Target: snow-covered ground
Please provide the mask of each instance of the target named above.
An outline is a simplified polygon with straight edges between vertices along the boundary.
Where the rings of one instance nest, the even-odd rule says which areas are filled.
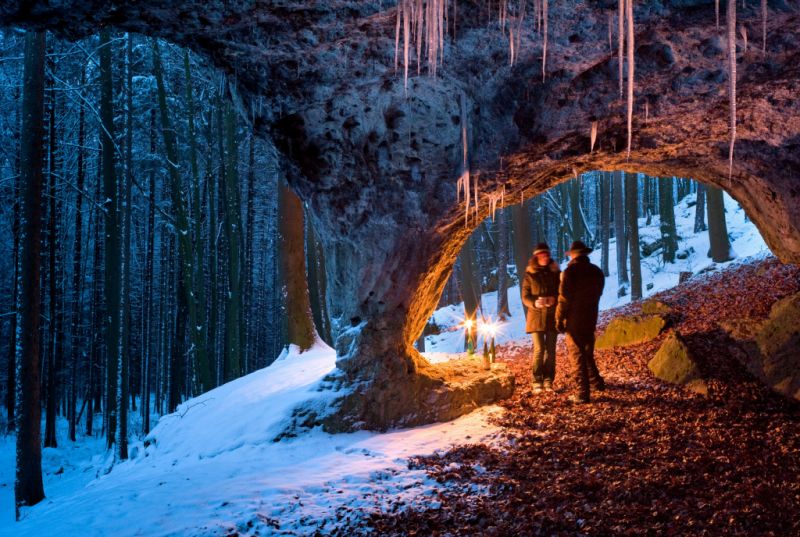
[[[23,520],[17,523],[13,519],[14,437],[0,437],[0,536],[214,535],[230,533],[306,535],[326,521],[325,531],[336,525],[337,508],[345,506],[366,511],[380,508],[379,497],[403,497],[407,504],[434,503],[438,484],[426,478],[423,471],[408,469],[407,458],[470,442],[499,442],[498,431],[486,418],[503,410],[492,405],[450,422],[380,434],[368,432],[332,435],[317,431],[277,442],[273,440],[289,424],[291,410],[300,402],[328,397],[319,387],[324,376],[335,368],[335,354],[322,344],[303,354],[288,353],[266,368],[229,383],[181,405],[176,413],[162,417],[152,432],[147,448],[141,440],[132,442],[129,461],[112,465],[101,438],[81,438],[74,446],[66,437],[66,423],[59,423],[59,448],[43,450],[45,501],[23,511]],[[666,267],[653,258],[643,260],[644,283],[654,283],[647,296],[676,284],[680,270],[699,272],[709,267],[707,234],[693,235],[694,209],[686,206],[691,197],[675,208],[682,249],[695,250],[687,259]],[[448,306],[433,314],[444,333],[427,337],[427,357],[433,361],[449,359],[463,349],[463,333],[459,328],[461,306]],[[768,253],[762,238],[735,202],[726,196],[727,220],[734,248],[740,258]],[[508,290],[512,317],[497,336],[498,344],[517,340],[527,345],[517,287]],[[616,275],[611,274],[601,303],[604,309],[626,303],[630,297],[617,298]],[[486,293],[482,304],[487,315],[496,312],[496,293]],[[659,235],[657,218],[649,227],[640,228],[643,240]],[[616,266],[612,242],[610,267]],[[599,252],[594,252],[592,261],[599,262]]]
[[[677,285],[680,272],[687,271],[697,274],[713,272],[749,258],[769,255],[769,250],[754,224],[746,219],[745,213],[738,203],[725,192],[726,221],[731,244],[737,258],[726,263],[716,264],[707,256],[709,241],[707,232],[694,233],[695,206],[695,194],[687,195],[675,208],[676,227],[679,237],[678,252],[688,252],[686,259],[678,259],[672,264],[663,264],[660,250],[641,260],[644,298]],[[432,317],[441,330],[440,334],[427,336],[425,356],[435,363],[464,356],[464,330],[458,326],[463,322],[463,304],[448,306],[437,310]],[[514,341],[527,342],[519,286],[508,288],[508,299],[511,318],[500,325],[496,343],[503,344]],[[610,275],[607,279],[600,305],[601,311],[630,303],[630,293],[619,298],[616,268],[616,243],[613,238],[610,242],[609,263]],[[644,218],[639,220],[640,244],[655,242],[660,236],[659,217],[655,216],[648,227]],[[497,303],[497,292],[482,295],[482,311],[485,318],[496,319]],[[601,253],[598,249],[590,254],[590,260],[599,266]],[[567,260],[563,260],[562,269],[566,267]]]
[[[423,471],[409,470],[406,462],[411,455],[428,454],[462,442],[493,442],[498,431],[486,422],[489,415],[502,411],[497,407],[487,407],[455,421],[382,434],[367,432],[332,435],[317,431],[277,442],[273,439],[283,430],[295,405],[326,393],[316,391],[323,377],[335,368],[335,352],[322,344],[303,354],[287,353],[269,367],[222,386],[181,405],[176,413],[162,417],[150,436],[154,441],[146,448],[140,440],[131,445],[131,460],[110,467],[100,439],[83,439],[74,446],[66,439],[65,422],[60,425],[59,449],[44,449],[45,501],[24,511],[21,523],[13,522],[14,438],[0,438],[0,535],[26,536],[224,535],[234,530],[246,536],[260,527],[259,534],[305,535],[313,531],[323,519],[331,529],[337,507],[346,506],[367,510],[380,508],[375,498],[402,497],[410,504],[435,501],[436,483],[426,478]]]

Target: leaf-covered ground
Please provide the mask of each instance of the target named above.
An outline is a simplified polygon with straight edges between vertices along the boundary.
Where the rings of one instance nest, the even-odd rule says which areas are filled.
[[[657,382],[646,367],[663,338],[623,350],[597,351],[596,358],[609,387],[586,406],[567,403],[563,377],[564,343],[559,342],[557,392],[534,396],[529,389],[530,348],[502,348],[501,357],[516,372],[518,385],[515,395],[502,404],[509,410],[500,419],[507,441],[498,446],[465,445],[442,454],[414,459],[411,464],[447,486],[426,508],[403,506],[402,501],[369,516],[367,525],[347,530],[345,534],[411,535],[800,535],[800,405],[775,395],[750,376],[730,354],[730,341],[718,323],[724,320],[765,317],[775,300],[800,290],[800,269],[770,259],[684,284],[657,297],[675,309],[670,321],[681,331],[699,361],[709,386],[708,398]],[[601,325],[616,314],[637,312],[638,304],[604,314]]]

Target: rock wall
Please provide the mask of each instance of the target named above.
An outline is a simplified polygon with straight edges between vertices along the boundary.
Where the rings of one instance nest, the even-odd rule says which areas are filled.
[[[330,307],[337,331],[338,364],[346,380],[362,387],[363,400],[386,408],[382,411],[346,404],[347,422],[380,427],[405,422],[402,406],[382,403],[387,385],[418,386],[406,391],[407,402],[424,413],[424,399],[444,382],[440,374],[435,388],[413,376],[437,369],[423,362],[412,346],[437,302],[462,243],[477,222],[488,214],[487,195],[504,189],[507,202],[533,196],[583,171],[620,169],[693,178],[723,187],[744,206],[776,255],[786,262],[800,262],[800,87],[800,14],[782,2],[770,2],[769,37],[765,56],[755,47],[738,52],[738,136],[733,174],[728,178],[728,110],[723,29],[714,30],[714,3],[707,0],[645,1],[636,3],[636,78],[632,154],[626,158],[626,120],[618,83],[618,65],[608,41],[609,14],[616,13],[615,1],[559,2],[550,6],[547,79],[541,76],[541,39],[530,26],[522,39],[517,63],[510,67],[508,41],[483,1],[460,2],[454,40],[449,40],[437,78],[417,74],[414,61],[407,90],[394,66],[395,9],[390,1],[164,1],[150,0],[32,2],[19,0],[0,4],[0,23],[51,29],[69,37],[88,35],[104,25],[164,37],[197,50],[231,76],[242,111],[257,112],[254,127],[275,142],[285,157],[291,186],[313,207],[315,226],[326,249]],[[479,216],[466,222],[455,189],[463,158],[460,101],[466,102],[469,167],[479,179]],[[739,12],[739,22],[752,27],[760,23],[756,2]],[[589,152],[590,125],[598,122],[595,151]],[[442,414],[433,411],[415,420],[438,419]]]

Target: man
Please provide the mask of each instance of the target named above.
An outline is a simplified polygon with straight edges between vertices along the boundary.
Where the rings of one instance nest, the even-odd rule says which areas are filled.
[[[557,335],[555,319],[555,312],[560,279],[560,267],[551,258],[549,246],[543,242],[537,245],[527,266],[522,286],[522,300],[527,309],[526,318],[526,332],[532,334],[533,344],[533,393],[537,394],[543,391],[551,391],[555,373],[555,359]]]
[[[604,276],[601,269],[589,261],[588,255],[592,250],[580,241],[574,241],[566,254],[572,259],[562,274],[556,316],[556,326],[558,331],[566,334],[566,342],[575,390],[568,400],[575,403],[588,403],[590,399],[590,387],[597,391],[605,390],[605,382],[600,375],[593,356],[595,338],[594,334],[598,315],[599,302],[604,286]]]

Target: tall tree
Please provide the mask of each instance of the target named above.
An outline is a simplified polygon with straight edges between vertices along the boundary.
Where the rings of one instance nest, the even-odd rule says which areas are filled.
[[[115,440],[117,422],[116,407],[117,399],[118,367],[120,359],[121,337],[121,292],[122,266],[121,235],[118,206],[119,187],[115,167],[115,153],[112,55],[110,34],[108,30],[102,30],[100,36],[100,76],[101,94],[100,111],[101,119],[102,171],[104,188],[105,240],[105,287],[106,309],[105,321],[106,361],[106,410],[108,424],[106,428],[107,447],[111,449]]]
[[[628,241],[630,254],[631,300],[637,300],[642,298],[642,279],[640,259],[638,219],[638,174],[632,174],[628,173],[625,178],[625,202],[626,226],[628,234]]]
[[[195,280],[195,265],[203,261],[196,258],[192,243],[190,226],[184,199],[186,198],[178,167],[178,154],[176,137],[167,105],[160,49],[157,40],[153,38],[152,46],[154,74],[156,79],[158,99],[167,164],[170,180],[170,195],[173,208],[180,263],[181,283],[179,287],[181,300],[185,302],[185,308],[180,309],[188,314],[188,323],[200,393],[209,390],[212,386],[212,376],[206,350],[205,332],[206,327],[200,313],[205,306],[197,302],[200,298],[199,288],[203,283]]]
[[[708,228],[710,247],[708,255],[715,262],[723,262],[731,260],[735,257],[731,247],[728,235],[725,214],[723,191],[715,186],[707,185],[707,192],[708,222]]]
[[[698,182],[696,185],[696,200],[695,213],[694,232],[697,233],[707,230],[707,227],[705,221],[705,200],[706,188],[704,184]]]
[[[530,225],[527,208],[528,203],[527,201],[511,207],[513,235],[514,257],[519,285],[520,293],[522,289],[522,282],[531,252],[532,244]]]
[[[76,189],[75,232],[73,246],[73,270],[72,289],[74,293],[70,317],[71,331],[70,352],[71,356],[70,387],[69,437],[72,442],[76,441],[77,418],[76,414],[77,392],[77,371],[84,355],[82,342],[83,332],[80,318],[83,301],[82,245],[82,239],[83,193],[85,177],[84,152],[85,134],[85,106],[79,105],[77,154]],[[81,66],[80,84],[81,88],[85,83],[85,68]]]
[[[624,171],[618,171],[613,173],[613,200],[614,226],[616,242],[617,271],[619,291],[618,292],[619,296],[626,294],[626,289],[629,282],[627,268],[627,247],[625,229],[625,215],[623,189],[623,180],[625,173]]]
[[[610,231],[610,218],[611,178],[609,174],[605,172],[600,172],[599,176],[600,188],[600,216],[599,220],[601,247],[601,267],[605,276],[609,277],[609,253]]]
[[[311,311],[305,265],[303,211],[302,203],[295,193],[282,181],[280,187],[278,204],[280,245],[279,249],[283,298],[286,312],[287,332],[288,342],[297,345],[301,352],[310,348],[314,343],[316,336]]]
[[[228,289],[225,312],[225,380],[228,381],[236,378],[242,374],[243,362],[243,327],[242,272],[243,267],[242,228],[241,222],[238,171],[238,147],[234,114],[232,105],[228,101],[225,108],[225,148],[227,157],[224,192],[225,208],[224,226],[228,251]]]
[[[59,234],[59,209],[57,201],[60,195],[57,191],[58,176],[57,161],[56,100],[52,80],[49,85],[48,114],[48,225],[47,237],[49,266],[47,272],[47,278],[49,285],[49,324],[47,361],[46,374],[46,410],[44,447],[57,447],[56,430],[56,415],[58,403],[58,384],[60,373],[61,335],[62,328],[59,322],[59,307],[61,287],[58,280]],[[49,68],[54,69],[52,62]]]
[[[133,100],[132,67],[133,45],[132,37],[129,32],[126,39],[125,63],[126,67],[126,118],[125,153],[125,175],[122,194],[121,213],[120,217],[122,226],[121,233],[123,241],[121,307],[120,346],[117,385],[117,405],[118,425],[116,443],[116,455],[118,460],[128,459],[128,409],[130,394],[130,360],[131,356],[130,333],[130,325],[131,309],[130,305],[131,279],[131,194],[133,158]]]
[[[673,178],[658,178],[659,189],[660,217],[660,228],[663,247],[663,259],[665,263],[674,263],[678,245],[674,211]]]
[[[505,320],[511,316],[508,300],[508,275],[507,270],[509,249],[507,213],[507,209],[503,208],[497,211],[497,221],[496,219],[498,250],[497,277],[497,316],[499,320]]]
[[[17,282],[18,294],[16,321],[16,354],[17,374],[15,420],[17,429],[16,448],[15,515],[19,519],[20,507],[34,505],[44,498],[41,468],[40,339],[39,321],[41,313],[40,290],[40,256],[42,219],[44,98],[45,33],[28,31],[25,40],[25,58],[23,80],[23,116],[20,146],[20,185],[21,201],[20,224],[20,269]]]

